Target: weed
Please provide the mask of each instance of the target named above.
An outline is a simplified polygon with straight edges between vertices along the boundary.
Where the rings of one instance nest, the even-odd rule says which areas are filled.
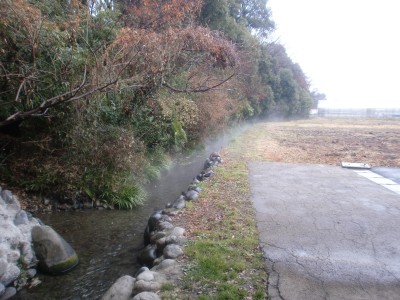
[[[102,198],[106,199],[109,203],[122,209],[131,209],[143,203],[146,197],[145,193],[136,183],[133,178],[126,178],[119,187],[114,190],[108,190],[103,193]]]
[[[265,288],[264,283],[267,276],[264,269],[264,263],[262,255],[259,249],[259,243],[254,214],[250,198],[250,188],[247,180],[248,176],[246,163],[239,159],[231,159],[227,158],[224,164],[219,168],[212,180],[201,183],[203,191],[201,199],[192,206],[185,208],[189,225],[193,238],[185,247],[189,267],[186,269],[182,287],[186,293],[191,295],[195,292],[200,295],[197,299],[265,299]],[[203,213],[206,206],[207,213]],[[225,153],[224,158],[229,154]]]
[[[174,285],[171,283],[164,283],[161,288],[162,291],[172,291],[174,289]]]

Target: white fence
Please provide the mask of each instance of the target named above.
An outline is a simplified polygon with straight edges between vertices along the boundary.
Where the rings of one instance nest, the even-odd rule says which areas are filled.
[[[355,109],[342,109],[322,108],[318,108],[318,117],[325,117],[348,118],[400,118],[400,108],[377,108]]]

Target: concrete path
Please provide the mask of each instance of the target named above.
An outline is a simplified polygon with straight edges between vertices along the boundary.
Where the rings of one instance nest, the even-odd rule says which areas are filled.
[[[307,165],[259,162],[249,163],[252,198],[255,208],[261,242],[266,259],[269,276],[268,292],[271,299],[302,299],[306,300],[317,299],[400,299],[400,195],[348,169],[323,165]]]
[[[399,184],[400,184],[400,168],[396,168],[380,167],[375,167],[370,170],[373,172],[379,174]]]

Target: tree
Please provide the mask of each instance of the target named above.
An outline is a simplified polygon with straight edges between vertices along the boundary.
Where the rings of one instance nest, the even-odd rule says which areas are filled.
[[[312,108],[317,109],[319,101],[327,100],[326,99],[326,95],[324,93],[320,93],[317,89],[313,89],[311,92],[311,97],[313,104],[312,103]]]
[[[129,207],[141,199],[137,183],[157,176],[165,151],[178,151],[189,144],[194,145],[211,134],[216,134],[232,123],[274,110],[282,111],[288,116],[306,115],[308,104],[308,81],[300,67],[292,62],[281,45],[267,43],[266,36],[274,28],[265,0],[68,0],[4,0],[0,8],[0,112],[1,174],[9,177],[3,182],[18,182],[28,190],[42,193],[58,191],[75,196],[77,192],[92,198],[102,199],[123,207]],[[20,128],[18,136],[3,135],[4,130]]]
[[[200,0],[185,1],[181,0],[170,0],[166,1],[154,0],[138,0],[134,1],[130,1],[129,5],[125,5],[124,12],[125,26],[143,29],[150,29],[154,31],[160,32],[168,28],[175,27],[180,28],[193,25],[195,19],[197,18],[201,8],[202,1]]]
[[[139,19],[138,26],[147,28],[118,28],[113,11],[100,13],[93,16],[87,13],[87,8],[79,2],[70,2],[75,5],[62,21],[54,21],[35,6],[23,0],[7,1],[0,9],[0,27],[2,38],[0,42],[2,47],[0,83],[4,91],[0,103],[3,107],[0,117],[0,128],[31,118],[48,115],[49,109],[84,99],[94,99],[95,94],[116,90],[135,90],[165,87],[176,92],[204,92],[219,86],[234,76],[236,59],[234,46],[218,34],[202,27],[178,28],[185,18],[196,11],[196,7],[181,0],[162,1],[142,0],[141,11],[149,15],[154,6],[167,10],[160,17],[157,13],[147,27]],[[155,24],[169,24],[161,33]],[[178,75],[182,78],[175,84],[170,80]],[[110,34],[99,34],[103,31]]]
[[[267,7],[267,0],[205,0],[201,11],[200,22],[208,26],[213,29],[219,30],[223,32],[233,41],[242,44],[248,39],[247,35],[255,35],[261,39],[265,39],[274,28],[274,24],[271,19],[271,15],[269,10]]]
[[[229,0],[229,4],[230,16],[235,19],[236,23],[242,24],[251,31],[254,31],[258,36],[262,38],[266,38],[271,31],[273,30],[275,25],[271,19],[271,13],[267,6],[267,0]]]
[[[219,86],[234,76],[235,72],[236,58],[235,47],[217,33],[201,27],[190,27],[182,29],[167,29],[161,33],[127,28],[123,29],[112,44],[107,48],[103,57],[104,64],[103,75],[109,81],[119,80],[119,88],[143,88],[147,89],[165,87],[175,92],[195,93],[208,91]],[[175,76],[179,75],[179,79]]]

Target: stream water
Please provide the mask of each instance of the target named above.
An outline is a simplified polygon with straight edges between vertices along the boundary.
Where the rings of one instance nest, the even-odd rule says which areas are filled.
[[[42,283],[38,286],[28,290],[21,290],[14,299],[42,300],[47,299],[99,299],[118,278],[124,275],[129,275],[133,276],[139,267],[136,261],[137,254],[143,247],[143,233],[149,217],[154,210],[164,208],[167,203],[175,200],[188,186],[194,177],[202,170],[205,160],[211,152],[220,150],[229,140],[230,136],[226,135],[216,141],[207,144],[203,150],[195,152],[189,156],[176,159],[172,168],[157,181],[148,186],[149,197],[145,205],[133,210],[88,210],[65,212],[57,212],[38,216],[45,224],[51,226],[65,238],[75,250],[80,258],[80,264],[72,271],[66,274],[58,276],[48,276],[44,274],[38,274]]]

